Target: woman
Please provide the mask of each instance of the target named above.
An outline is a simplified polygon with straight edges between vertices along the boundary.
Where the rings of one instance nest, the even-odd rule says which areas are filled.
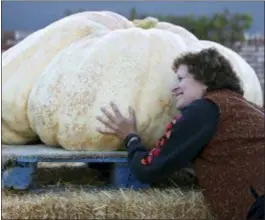
[[[109,131],[97,130],[104,134],[114,135],[123,140],[128,153],[128,159],[131,170],[140,181],[148,183],[167,177],[179,169],[185,167],[188,163],[192,162],[195,172],[198,185],[203,188],[205,197],[212,206],[213,211],[217,214],[218,219],[236,219],[241,220],[246,218],[251,206],[253,206],[248,218],[258,214],[259,209],[264,208],[264,197],[258,197],[257,203],[250,192],[251,186],[260,194],[264,194],[264,110],[243,98],[244,93],[239,79],[233,70],[230,63],[215,49],[210,48],[197,53],[188,53],[175,60],[173,68],[179,78],[173,93],[177,99],[176,107],[180,110],[180,114],[175,117],[167,127],[166,132],[157,142],[157,146],[150,151],[141,144],[141,139],[137,133],[135,111],[129,107],[130,117],[124,118],[115,104],[111,103],[114,115],[102,107],[102,111],[108,120],[100,116],[96,118],[107,127]]]

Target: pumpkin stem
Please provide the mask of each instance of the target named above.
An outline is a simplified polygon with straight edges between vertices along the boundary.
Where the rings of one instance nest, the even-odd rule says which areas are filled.
[[[150,29],[156,27],[156,26],[159,21],[157,18],[151,17],[147,17],[143,19],[136,19],[132,21],[135,26],[143,29]]]

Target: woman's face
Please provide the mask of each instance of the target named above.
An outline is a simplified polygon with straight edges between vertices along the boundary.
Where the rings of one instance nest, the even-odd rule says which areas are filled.
[[[207,86],[202,83],[194,79],[194,78],[188,71],[188,69],[186,65],[180,65],[176,72],[178,80],[176,87],[172,90],[174,96],[176,96],[177,100],[176,106],[179,110],[196,100],[202,98],[203,95],[206,90]]]

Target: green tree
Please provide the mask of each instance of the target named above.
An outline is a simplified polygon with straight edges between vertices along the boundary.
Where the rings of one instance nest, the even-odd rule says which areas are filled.
[[[244,41],[244,33],[251,27],[252,23],[252,17],[246,13],[232,13],[227,9],[220,13],[216,13],[210,16],[193,16],[195,15],[178,16],[168,15],[170,16],[154,15],[150,16],[155,17],[162,21],[169,22],[173,24],[181,26],[185,28],[201,39],[214,41],[223,44],[228,45],[238,41]],[[142,18],[147,17],[146,15],[142,15],[138,16],[142,19]]]
[[[130,12],[130,14],[129,18],[131,21],[137,19],[137,12],[136,8],[132,8]]]
[[[246,14],[234,13],[230,13],[228,9],[227,9],[222,13],[217,13],[212,16],[211,20],[211,24],[208,33],[208,37],[213,40],[226,44],[233,43],[237,41],[244,41],[244,35],[245,31],[249,29],[251,27],[252,23],[252,18],[250,15]]]

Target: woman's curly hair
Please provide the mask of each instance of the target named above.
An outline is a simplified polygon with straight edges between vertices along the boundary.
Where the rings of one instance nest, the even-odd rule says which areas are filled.
[[[176,59],[173,64],[174,72],[178,69],[180,65],[186,65],[190,74],[197,80],[203,83],[207,86],[207,91],[212,91],[222,89],[228,89],[243,95],[244,93],[242,86],[242,82],[233,69],[229,61],[223,56],[214,48],[208,48],[196,53],[192,52],[189,52]]]

